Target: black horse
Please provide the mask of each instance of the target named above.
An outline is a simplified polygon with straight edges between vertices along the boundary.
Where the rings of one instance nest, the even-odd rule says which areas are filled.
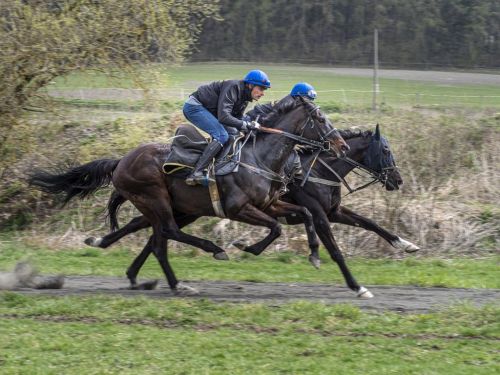
[[[282,199],[305,207],[312,213],[316,231],[332,258],[339,266],[348,285],[361,296],[368,298],[372,295],[366,288],[359,286],[349,271],[331,231],[329,223],[341,223],[366,229],[375,232],[395,247],[409,252],[418,251],[418,247],[378,226],[375,222],[341,206],[341,184],[346,183],[344,177],[355,168],[360,168],[370,173],[374,181],[380,181],[388,191],[397,190],[403,182],[396,166],[395,161],[386,139],[380,135],[379,127],[374,131],[339,131],[350,147],[346,158],[337,158],[324,152],[320,153],[301,153],[301,163],[304,169],[303,175],[295,179]],[[142,216],[135,218],[119,230],[116,216],[119,206],[127,200],[115,192],[110,198],[108,209],[113,232],[101,238],[90,237],[86,241],[87,245],[106,248],[128,234],[150,226],[148,221]],[[150,253],[143,251],[134,261],[127,271],[127,275],[134,285],[139,271]],[[250,252],[257,255],[265,249],[246,245],[243,239],[232,243],[242,250]],[[180,227],[194,222],[198,217],[180,214],[176,219]],[[289,225],[304,223],[299,216],[289,215],[284,218]],[[309,259],[315,267],[319,267],[320,263],[317,251],[312,251]]]
[[[97,160],[56,175],[45,171],[37,171],[30,177],[30,183],[50,193],[64,193],[66,202],[76,196],[82,198],[112,182],[117,192],[132,203],[144,216],[153,229],[153,234],[142,252],[148,253],[153,252],[161,266],[171,289],[175,291],[190,290],[188,286],[180,285],[168,261],[167,254],[167,241],[170,239],[192,245],[213,254],[215,259],[224,260],[228,259],[225,251],[211,242],[185,233],[180,230],[183,225],[182,219],[176,222],[178,216],[187,218],[216,215],[208,189],[201,186],[186,186],[184,179],[163,174],[162,166],[169,148],[165,145],[149,144],[136,148],[118,160]],[[234,220],[270,228],[270,234],[255,246],[256,252],[266,247],[281,234],[281,226],[274,217],[294,214],[303,217],[312,253],[317,251],[319,244],[315,235],[312,217],[307,209],[279,200],[279,193],[283,186],[283,169],[296,144],[301,142],[334,149],[339,155],[349,148],[337,131],[314,103],[301,97],[294,98],[286,97],[262,120],[271,127],[267,133],[256,133],[252,147],[244,147],[241,152],[241,167],[238,172],[217,177],[217,184],[221,193],[221,203],[227,217]],[[136,280],[130,279],[133,286]]]

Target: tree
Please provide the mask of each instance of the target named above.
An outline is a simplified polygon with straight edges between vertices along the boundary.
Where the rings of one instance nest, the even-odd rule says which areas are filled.
[[[97,69],[108,71],[118,68],[132,68],[150,61],[177,62],[190,53],[204,19],[217,16],[218,0],[208,2],[201,0],[136,0],[132,1],[114,0],[1,0],[0,8],[0,149],[23,109],[27,107],[40,90],[55,78],[83,69]]]

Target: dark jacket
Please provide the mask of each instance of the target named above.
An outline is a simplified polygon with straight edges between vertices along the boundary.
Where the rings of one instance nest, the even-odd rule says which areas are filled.
[[[213,82],[209,84],[201,86],[192,94],[206,109],[216,117],[221,124],[239,129],[243,126],[242,116],[248,104],[251,100],[251,90],[247,87],[243,81],[232,80],[222,81]]]

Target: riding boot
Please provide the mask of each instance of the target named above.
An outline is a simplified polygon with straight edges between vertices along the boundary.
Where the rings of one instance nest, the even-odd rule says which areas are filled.
[[[208,184],[208,178],[203,172],[208,166],[212,160],[218,153],[223,147],[219,141],[213,140],[205,149],[203,153],[200,157],[196,164],[192,173],[187,177],[185,181],[187,185],[193,186],[197,184],[207,186]]]

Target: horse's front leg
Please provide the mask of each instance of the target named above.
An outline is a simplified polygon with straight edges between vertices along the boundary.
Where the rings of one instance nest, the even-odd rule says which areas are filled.
[[[346,282],[350,289],[356,292],[358,297],[367,298],[372,298],[373,294],[363,286],[359,285],[351,273],[348,267],[331,231],[328,218],[322,209],[315,212],[313,212],[316,229],[318,236],[328,251],[333,261],[336,262],[343,275]]]
[[[377,234],[384,239],[395,248],[403,250],[408,253],[412,253],[421,249],[418,246],[393,234],[381,227],[375,222],[356,213],[343,206],[341,206],[329,215],[329,222],[345,224],[351,226],[360,227],[373,232]]]
[[[311,251],[311,254],[308,260],[317,268],[319,268],[319,257],[318,253],[319,245],[319,241],[316,234],[313,217],[307,208],[302,206],[297,205],[282,201],[278,201],[269,208],[266,212],[275,218],[279,217],[290,218],[290,220],[299,221],[305,224],[304,225],[308,240],[308,245]]]
[[[282,201],[278,201],[265,210],[265,213],[274,218],[282,217],[299,218],[300,221],[304,223],[308,239],[308,244],[313,254],[318,254],[319,242],[316,235],[312,216],[306,208]],[[272,236],[272,231],[270,235],[261,241],[253,245],[247,246],[241,241],[237,241],[232,244],[241,250],[253,253],[253,254],[258,255],[264,251],[273,241],[279,237],[279,235]]]
[[[281,226],[277,220],[252,205],[247,203],[236,213],[230,215],[230,219],[246,223],[251,225],[264,226],[270,229],[270,233],[262,240],[252,245],[248,246],[241,240],[233,242],[233,245],[244,251],[257,255],[261,254],[273,241],[281,235]]]

